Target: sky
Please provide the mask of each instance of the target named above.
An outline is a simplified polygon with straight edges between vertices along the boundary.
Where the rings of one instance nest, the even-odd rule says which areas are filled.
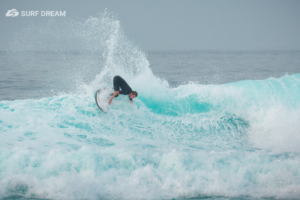
[[[41,23],[45,22],[51,18],[38,16],[34,17],[6,17],[6,11],[17,8],[18,12],[25,11],[66,11],[66,18],[87,18],[91,16],[96,16],[106,9],[116,15],[126,36],[138,46],[142,49],[147,51],[184,50],[300,50],[300,0],[279,0],[186,0],[110,0],[106,1],[98,0],[53,0],[49,1],[41,0],[0,0],[0,50],[7,50],[10,42],[14,41],[14,34],[19,32],[31,23]]]

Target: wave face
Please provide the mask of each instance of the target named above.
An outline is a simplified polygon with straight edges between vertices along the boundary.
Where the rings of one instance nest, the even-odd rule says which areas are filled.
[[[300,133],[300,74],[286,75],[280,78],[272,78],[258,81],[248,80],[220,85],[204,85],[191,83],[172,88],[166,82],[153,75],[145,54],[132,44],[123,34],[118,21],[105,12],[98,18],[91,18],[81,23],[66,22],[66,36],[71,30],[78,35],[71,40],[80,41],[83,49],[92,44],[96,44],[94,55],[87,60],[91,62],[98,58],[95,52],[102,52],[102,57],[98,64],[99,74],[90,82],[79,82],[75,91],[38,99],[0,101],[0,197],[19,196],[27,198],[78,199],[155,199],[223,197],[234,198],[250,197],[255,198],[298,198],[300,194]],[[101,87],[110,86],[115,74],[121,75],[140,94],[131,105],[125,95],[115,98],[107,114],[101,113],[94,101],[94,92]],[[81,59],[80,65],[85,63],[87,68],[97,66]],[[65,38],[61,34],[57,39],[57,44],[61,45],[59,38]],[[86,42],[91,38],[97,41]],[[87,27],[82,31],[81,26]],[[26,38],[27,43],[31,38]]]

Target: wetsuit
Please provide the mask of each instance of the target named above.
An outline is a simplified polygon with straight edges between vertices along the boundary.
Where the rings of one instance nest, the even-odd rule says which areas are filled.
[[[115,91],[119,91],[119,94],[127,95],[131,93],[132,91],[132,89],[131,88],[123,78],[119,76],[115,76],[113,80],[114,90]],[[116,97],[120,96],[118,95],[114,96]],[[133,99],[128,98],[131,100]],[[121,87],[121,92],[120,90]]]

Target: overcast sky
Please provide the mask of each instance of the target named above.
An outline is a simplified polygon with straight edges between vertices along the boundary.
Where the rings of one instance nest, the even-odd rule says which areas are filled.
[[[45,17],[5,17],[7,10],[16,9],[20,12],[22,11],[61,10],[66,11],[66,18],[72,18],[76,17],[87,18],[90,16],[96,16],[105,9],[116,14],[127,37],[134,42],[143,50],[149,51],[154,50],[300,50],[300,1],[278,0],[222,0],[217,1],[211,0],[133,0],[111,0],[107,1],[95,0],[25,0],[0,0],[0,50],[7,50],[9,42],[13,40],[13,33],[19,32],[30,23],[39,23],[50,19]]]

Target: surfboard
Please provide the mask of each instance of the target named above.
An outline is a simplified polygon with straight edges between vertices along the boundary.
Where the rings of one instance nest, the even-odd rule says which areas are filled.
[[[103,89],[98,89],[95,93],[95,101],[98,107],[102,112],[107,113],[109,107],[108,102],[111,96],[114,91],[113,88],[101,88]]]

